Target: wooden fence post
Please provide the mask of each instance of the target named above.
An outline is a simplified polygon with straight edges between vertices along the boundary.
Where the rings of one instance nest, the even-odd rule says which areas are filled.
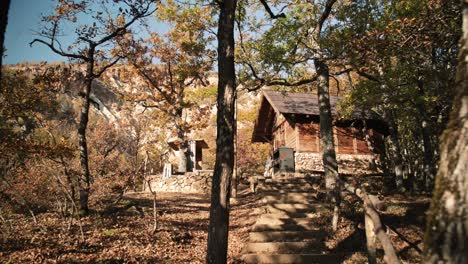
[[[365,219],[365,228],[366,240],[368,259],[368,263],[371,264],[375,264],[377,263],[376,258],[376,236],[374,232],[374,224],[370,216],[365,212],[364,211]]]
[[[380,209],[385,207],[382,201],[379,200],[377,196],[369,195],[361,188],[356,188],[345,182],[343,185],[347,191],[356,195],[364,202],[364,207],[366,236],[369,254],[369,263],[375,263],[375,238],[378,238],[381,243],[384,250],[384,262],[391,264],[400,264],[400,262],[393,246],[390,239],[385,232],[384,227],[381,221],[378,213],[375,208]],[[369,228],[368,224],[372,224],[372,228]],[[374,236],[373,240],[370,236]]]

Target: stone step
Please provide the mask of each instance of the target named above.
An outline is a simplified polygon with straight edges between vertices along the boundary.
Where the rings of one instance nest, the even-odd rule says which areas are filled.
[[[257,193],[261,193],[263,195],[276,195],[280,194],[297,193],[310,193],[312,194],[316,192],[312,189],[301,190],[291,189],[288,190],[276,188],[277,189],[265,189],[259,188],[261,189],[257,189]]]
[[[324,206],[319,204],[297,203],[273,203],[275,204],[270,204],[266,205],[266,211],[270,213],[282,213],[280,212],[289,213],[299,213],[314,212],[323,211],[324,207]]]
[[[265,195],[262,200],[263,202],[268,204],[275,203],[312,203],[316,202],[317,196],[317,194],[313,193],[286,193],[288,194],[270,195]]]
[[[257,193],[259,193],[265,195],[283,194],[292,193],[303,193],[305,192],[313,194],[313,193],[317,193],[317,191],[311,188],[305,187],[298,187],[292,188],[286,187],[288,188],[274,187],[270,187],[260,187],[256,189]]]
[[[325,208],[321,209],[318,209],[317,212],[313,212],[293,213],[282,212],[278,213],[263,213],[259,219],[263,219],[266,218],[271,220],[280,219],[289,219],[294,218],[292,219],[310,218],[315,219],[313,218],[323,217],[329,214],[331,211]]]
[[[300,186],[304,187],[305,186],[312,188],[319,188],[320,186],[319,184],[306,182],[273,182],[269,183],[265,183],[258,186],[265,186],[284,187],[295,187]]]
[[[250,253],[293,253],[297,254],[312,253],[320,253],[324,250],[324,245],[313,241],[300,241],[298,242],[253,242],[247,243],[243,249],[243,254]]]
[[[270,191],[277,191],[282,190],[289,191],[293,193],[299,192],[310,193],[316,193],[320,191],[320,190],[312,188],[314,187],[304,186],[299,186],[291,187],[285,186],[287,187],[281,186],[262,186],[258,188],[258,190],[262,190],[263,192]]]
[[[306,173],[305,172],[293,173],[278,173],[274,175],[274,179],[281,178],[303,178],[314,177],[323,176],[324,173],[320,171],[311,172],[313,171]]]
[[[272,218],[268,216],[262,216],[257,220],[255,224],[269,224],[276,225],[295,224],[299,224],[297,225],[303,224],[316,223],[318,219],[322,217],[322,215],[318,214],[315,215],[317,216],[313,216],[304,218],[293,218],[286,216],[287,217],[276,218]]]
[[[308,182],[303,183],[299,183],[281,182],[273,182],[269,183],[262,183],[258,185],[257,184],[257,188],[286,188],[290,189],[295,188],[306,188],[314,190],[320,188],[320,185],[312,183],[306,183]]]
[[[275,231],[253,232],[249,232],[249,242],[275,242],[286,241],[290,242],[299,241],[307,241],[309,240],[317,242],[321,242],[326,237],[327,233],[322,230],[316,230],[312,231]]]
[[[270,231],[316,231],[320,229],[328,220],[324,218],[318,218],[314,219],[309,219],[312,221],[296,223],[292,222],[288,223],[263,222],[254,224],[251,231],[253,232]]]
[[[323,180],[323,176],[322,176],[316,175],[318,176],[311,176],[293,177],[276,177],[271,179],[271,181],[276,181],[274,182],[283,181],[302,181],[317,182]]]
[[[304,176],[302,177],[276,177],[272,179],[268,182],[312,182],[319,182],[323,180],[324,179],[323,176]]]
[[[241,257],[241,260],[245,263],[247,263],[280,264],[278,263],[287,264],[294,264],[292,263],[299,264],[327,264],[340,263],[339,259],[336,255],[318,254],[246,254]]]

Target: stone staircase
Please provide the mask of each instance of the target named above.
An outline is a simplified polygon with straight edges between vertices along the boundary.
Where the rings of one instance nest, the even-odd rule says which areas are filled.
[[[249,237],[249,241],[243,248],[242,261],[246,263],[339,263],[337,256],[328,254],[324,242],[326,238],[331,212],[322,204],[318,202],[317,198],[320,194],[318,181],[317,177],[291,177],[283,178],[268,179],[258,185],[257,192],[263,195],[264,207],[260,209],[262,214],[252,228]]]

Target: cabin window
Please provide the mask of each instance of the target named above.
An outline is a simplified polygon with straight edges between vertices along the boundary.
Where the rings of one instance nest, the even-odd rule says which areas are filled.
[[[338,142],[338,152],[344,154],[353,154],[354,152],[354,145],[353,128],[351,127],[336,127],[336,131]]]
[[[298,125],[299,135],[299,143],[298,145],[299,151],[306,152],[318,152],[320,151],[319,146],[319,135],[318,124],[314,124],[313,123],[309,124],[300,124]]]

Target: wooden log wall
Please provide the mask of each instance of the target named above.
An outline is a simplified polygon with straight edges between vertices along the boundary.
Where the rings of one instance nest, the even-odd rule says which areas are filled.
[[[297,146],[296,151],[301,152],[320,152],[320,137],[318,124],[308,123],[310,124],[297,124],[297,133],[295,133],[299,136],[297,138],[298,140],[296,146]]]
[[[297,134],[294,127],[292,126],[295,124],[288,122],[290,121],[286,121],[283,123],[285,134],[285,146],[287,147],[296,149],[296,142],[298,141]]]
[[[335,127],[334,131],[336,135],[335,138],[335,147],[338,154],[371,154],[372,152],[366,143],[364,135],[360,129],[349,127]],[[320,133],[318,124],[314,123],[307,124],[296,124],[296,138],[290,137],[291,140],[297,140],[295,145],[298,152],[320,152]],[[381,139],[376,137],[381,135],[372,130],[369,130],[369,134],[377,141],[381,141]],[[286,129],[286,136],[287,138],[292,131]],[[291,147],[294,146],[291,141],[286,145]]]

